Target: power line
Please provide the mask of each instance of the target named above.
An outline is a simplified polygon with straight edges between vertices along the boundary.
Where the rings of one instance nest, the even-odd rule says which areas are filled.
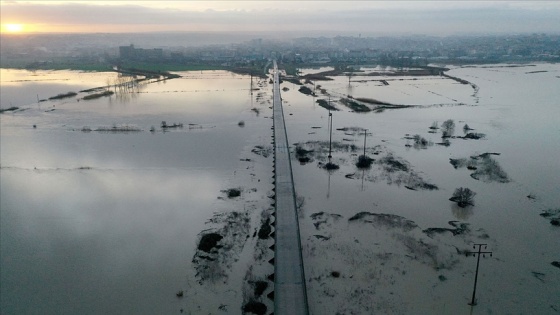
[[[474,244],[472,249],[476,249],[476,246],[478,246],[478,251],[473,252],[467,251],[466,254],[467,258],[470,255],[474,256],[478,255],[477,260],[477,264],[476,268],[474,285],[472,299],[470,303],[468,304],[473,306],[477,304],[475,298],[477,282],[479,266],[480,259],[481,253],[485,258],[485,254],[490,254],[490,257],[492,257],[492,252],[488,251],[482,251],[482,247],[483,245],[485,250],[487,248],[487,244]]]

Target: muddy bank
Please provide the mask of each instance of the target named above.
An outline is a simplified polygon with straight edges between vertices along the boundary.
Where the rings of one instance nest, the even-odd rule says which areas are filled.
[[[8,108],[2,109],[0,109],[0,113],[11,112],[13,112],[19,110],[19,107],[18,107],[13,106]]]
[[[389,185],[394,185],[401,186],[410,190],[437,190],[438,186],[427,181],[414,169],[410,163],[384,146],[380,145],[366,148],[366,156],[371,159],[371,166],[366,169],[359,169],[356,165],[359,161],[358,151],[362,149],[352,143],[332,142],[331,149],[333,154],[332,163],[338,166],[340,170],[340,176],[353,180],[363,180],[371,182],[385,181]],[[322,168],[328,163],[329,145],[329,141],[309,141],[304,143],[298,143],[294,144],[294,156],[302,165],[317,162],[317,166]],[[344,127],[336,130],[344,131],[346,136],[357,136],[363,129],[356,127]]]
[[[55,100],[67,98],[76,96],[78,94],[75,92],[67,92],[69,93],[64,93],[54,96],[47,98],[50,100]]]
[[[328,110],[333,111],[339,111],[339,109],[332,105],[327,101],[322,99],[318,99],[316,102],[318,103],[318,105]]]
[[[466,168],[469,170],[473,171],[470,175],[472,178],[486,182],[491,182],[508,183],[510,180],[506,172],[501,167],[498,161],[490,156],[499,156],[501,153],[485,153],[467,158],[450,158],[450,163],[455,169]]]
[[[469,223],[458,221],[449,221],[449,227],[432,227],[422,228],[415,222],[405,217],[393,214],[363,211],[346,218],[338,213],[318,212],[308,216],[314,227],[304,233],[305,239],[303,252],[306,263],[307,285],[311,311],[318,314],[355,314],[396,313],[400,314],[413,313],[418,310],[417,306],[406,302],[407,287],[414,286],[420,277],[438,291],[454,285],[456,275],[465,272],[467,259],[464,254],[472,248],[472,242],[483,242],[495,245],[493,241],[483,229],[471,227]],[[421,275],[415,270],[423,270]],[[441,295],[434,298],[442,299]]]
[[[551,209],[545,210],[539,215],[548,220],[549,220],[550,224],[554,226],[560,227],[560,208],[556,209]]]
[[[198,244],[196,253],[193,258],[192,262],[196,270],[196,276],[200,284],[207,282],[214,283],[220,281],[226,283],[233,264],[237,259],[246,241],[249,237],[250,221],[249,213],[236,211],[229,213],[220,213],[216,214],[207,222],[220,227],[211,230],[202,232]]]
[[[364,113],[372,111],[369,107],[361,103],[356,101],[349,97],[350,98],[342,98],[338,101],[349,108],[353,111],[359,113]]]
[[[272,170],[273,161],[270,157],[274,153],[271,144],[271,133],[255,134],[246,145],[238,158],[238,167],[233,170],[232,177],[225,180],[220,190],[216,191],[215,212],[211,214],[196,239],[196,250],[189,265],[184,295],[181,299],[181,312],[188,314],[266,314],[273,308],[273,282],[270,277],[274,271],[274,252],[271,248],[274,244],[274,187],[271,178],[274,174]],[[247,110],[252,119],[269,118],[260,116],[271,109],[258,106]],[[268,93],[263,90],[254,96],[260,105],[265,105],[268,101]]]
[[[301,93],[307,95],[312,95],[314,96],[315,94],[311,89],[305,86],[302,86],[297,90]]]
[[[391,109],[403,109],[407,108],[418,107],[417,105],[403,105],[393,104],[373,99],[367,98],[353,98],[352,96],[348,96],[348,98],[342,98],[338,101],[352,110],[352,111],[360,113],[365,113],[370,112],[381,113],[386,110]]]
[[[302,78],[311,80],[316,81],[322,81],[333,80],[331,77],[346,75],[354,75],[358,72],[360,76],[430,76],[439,75],[445,71],[449,70],[448,68],[432,67],[413,68],[413,69],[384,71],[380,72],[376,71],[366,73],[362,70],[350,68],[343,68],[334,69],[313,74],[308,74],[301,77]]]
[[[105,92],[96,93],[84,96],[82,99],[85,100],[90,100],[112,95],[115,93],[112,91],[103,91]]]

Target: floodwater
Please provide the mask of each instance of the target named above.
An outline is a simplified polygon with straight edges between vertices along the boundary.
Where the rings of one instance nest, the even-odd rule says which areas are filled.
[[[284,81],[282,95],[289,142],[315,150],[309,163],[292,162],[298,202],[309,301],[312,314],[468,314],[554,314],[559,312],[560,270],[550,263],[560,260],[560,229],[538,214],[560,208],[559,126],[560,66],[551,63],[510,67],[500,65],[454,68],[446,73],[471,82],[467,85],[441,76],[355,76],[315,82],[329,95],[308,96],[298,92],[298,85]],[[250,78],[221,71],[181,72],[182,78],[140,85],[129,92],[89,101],[77,100],[86,95],[55,101],[36,102],[58,94],[103,86],[115,79],[116,73],[88,73],[71,71],[33,72],[1,69],[2,108],[17,106],[24,110],[0,114],[1,314],[153,314],[184,313],[239,314],[246,294],[241,292],[248,273],[267,269],[261,266],[251,269],[256,241],[251,236],[260,223],[260,212],[270,206],[272,158],[250,152],[257,146],[271,146],[271,88],[262,80],[257,91],[250,93]],[[199,282],[192,261],[202,231],[216,228],[207,223],[215,213],[250,211],[251,228],[240,235],[248,241],[233,244],[225,281],[219,283]],[[465,159],[485,153],[500,153],[491,157],[507,175],[507,180],[473,179],[467,167],[453,168],[449,159]],[[354,114],[338,100],[349,96],[417,107]],[[434,121],[440,126],[450,118],[456,124],[454,136],[462,136],[464,124],[486,136],[478,140],[449,138],[450,146],[441,146],[441,129],[428,133]],[[333,112],[333,160],[341,169],[329,172],[318,166],[328,160],[328,112],[316,103],[317,98],[328,100],[341,111]],[[486,243],[493,256],[481,258],[477,290],[477,307],[470,306],[476,259],[458,253],[472,249],[472,243]],[[459,186],[475,191],[474,206],[460,208],[448,200]],[[370,169],[358,170],[353,164],[363,149],[363,128],[367,129],[366,154],[376,160]],[[389,172],[382,160],[390,155],[406,166],[406,172]],[[241,186],[242,200],[225,199],[223,190]],[[461,224],[469,228],[434,235],[425,231],[430,228],[453,228]],[[411,189],[411,182],[437,185],[438,190]],[[429,142],[424,146],[415,146],[411,136],[418,134]],[[162,130],[160,122],[185,124],[180,128]],[[302,69],[303,74],[321,72],[325,69]],[[391,69],[376,67],[362,70],[383,72]],[[348,151],[341,146],[354,144],[356,151]],[[111,131],[113,127],[135,131]],[[175,293],[185,290],[181,299]]]
[[[297,194],[304,198],[301,221],[309,300],[312,313],[390,313],[495,314],[500,313],[523,314],[531,313],[548,314],[559,312],[560,270],[550,263],[560,260],[560,229],[539,215],[542,211],[560,208],[560,164],[557,157],[560,153],[560,130],[558,126],[560,90],[560,66],[555,64],[538,64],[512,68],[501,65],[455,68],[446,73],[471,82],[463,85],[446,77],[368,76],[338,77],[331,81],[316,81],[328,94],[317,91],[317,97],[302,95],[294,83],[283,83],[290,90],[282,93],[289,139],[292,144],[298,143],[308,150],[315,150],[309,163],[292,163]],[[449,158],[467,158],[487,153],[500,153],[492,157],[507,175],[507,180],[475,180],[466,168],[453,169]],[[386,110],[380,113],[353,113],[337,100],[349,95],[355,98],[369,98],[400,105],[421,105],[413,108]],[[375,164],[369,170],[360,170],[353,165],[363,152],[364,134],[362,128],[367,129],[367,154],[379,162],[389,154],[406,164],[411,172],[387,172],[382,164]],[[341,168],[330,172],[317,166],[327,162],[329,134],[327,111],[314,102],[319,98],[329,101],[341,111],[332,111],[333,143],[357,146],[355,153],[333,148],[332,161]],[[429,133],[433,121],[440,125],[449,118],[455,121],[455,136],[462,136],[465,124],[486,136],[478,141],[451,137],[449,146],[442,146],[441,131]],[[472,250],[473,243],[485,243],[494,256],[482,258],[476,297],[479,306],[470,308],[476,259],[456,254],[461,250]],[[360,212],[395,215],[413,222],[418,226],[410,231],[401,230],[380,219],[350,220]],[[476,193],[473,207],[461,208],[448,200],[458,187],[467,187]],[[468,224],[469,233],[453,235],[449,233],[434,235],[421,231],[430,228],[451,228],[449,220]],[[438,186],[438,190],[410,190],[405,187],[412,177]],[[429,144],[418,147],[410,137],[417,134],[426,139]],[[322,152],[318,153],[317,141],[323,141]],[[329,274],[333,271],[341,272],[336,280]],[[336,130],[345,127],[358,127],[353,130]],[[380,69],[364,69],[365,73]],[[378,80],[387,80],[387,86]]]
[[[185,307],[186,299],[176,297],[177,292],[188,289],[188,278],[195,276],[190,263],[196,250],[198,236],[214,213],[235,207],[219,198],[222,190],[257,183],[257,176],[241,176],[239,172],[260,167],[249,151],[257,144],[270,144],[270,119],[266,118],[267,98],[256,101],[258,90],[251,95],[249,77],[221,71],[179,73],[183,78],[143,85],[130,92],[92,100],[80,100],[85,94],[62,100],[36,103],[36,93],[41,99],[63,93],[102,86],[115,78],[116,73],[99,73],[2,70],[2,108],[16,106],[25,109],[1,114],[1,304],[2,314],[175,314]],[[169,125],[182,123],[183,127],[164,130],[159,126],[163,120]],[[268,179],[273,172],[266,166]],[[266,80],[259,84],[266,90]],[[125,126],[133,131],[121,132]],[[239,160],[252,157],[252,162]],[[261,111],[258,116],[253,107]]]

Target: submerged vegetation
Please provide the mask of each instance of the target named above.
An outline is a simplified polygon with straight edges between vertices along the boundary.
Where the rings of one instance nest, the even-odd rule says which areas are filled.
[[[300,92],[307,95],[315,95],[315,93],[309,88],[305,86],[301,86],[299,89],[299,93]]]
[[[332,105],[327,101],[323,99],[319,99],[316,101],[318,104],[318,105],[328,110],[334,111],[338,111],[338,109],[334,106]]]
[[[455,129],[455,125],[454,120],[450,119],[444,121],[441,126],[442,134],[442,138],[447,138],[451,137],[454,133]]]
[[[89,132],[94,131],[98,132],[115,133],[123,133],[138,132],[142,131],[141,129],[135,126],[123,125],[114,125],[111,127],[100,127],[94,130],[93,130],[89,127],[85,126],[80,130],[83,132]]]
[[[360,113],[370,112],[371,110],[369,107],[354,100],[349,97],[347,98],[342,98],[341,97],[340,102],[351,109],[352,111]]]
[[[296,145],[295,153],[295,157],[299,160],[299,162],[303,164],[311,161],[311,157],[310,156],[313,152],[313,150],[307,150],[302,147],[298,145]]]
[[[474,206],[474,196],[477,194],[468,188],[466,188],[461,187],[456,189],[455,190],[452,196],[449,200],[455,202],[456,202],[459,207]]]
[[[415,274],[416,270],[413,264],[417,260],[426,261],[439,272],[446,271],[445,276],[439,275],[440,282],[448,278],[450,284],[455,276],[460,273],[455,274],[447,270],[437,269],[442,266],[446,267],[452,265],[452,259],[455,259],[456,253],[466,248],[462,242],[461,235],[470,235],[469,224],[450,221],[450,227],[433,227],[422,230],[412,221],[392,213],[375,213],[365,212],[355,213],[359,211],[372,211],[377,208],[385,212],[392,212],[397,210],[391,209],[391,199],[385,205],[383,200],[375,200],[379,205],[375,204],[375,208],[371,204],[366,206],[368,209],[355,209],[356,205],[360,206],[356,201],[348,201],[348,207],[344,209],[344,225],[346,226],[346,219],[352,225],[349,232],[345,230],[344,233],[331,233],[336,219],[324,220],[319,220],[317,216],[311,216],[314,225],[319,232],[302,241],[312,245],[319,244],[329,249],[338,251],[342,254],[346,254],[343,250],[353,250],[356,256],[344,255],[349,257],[344,264],[337,264],[335,254],[323,257],[335,257],[328,262],[333,264],[324,269],[320,264],[312,265],[314,261],[310,258],[312,268],[323,268],[322,273],[310,274],[311,287],[321,285],[321,290],[325,290],[325,294],[340,295],[342,294],[328,287],[329,283],[323,281],[337,280],[337,285],[342,286],[344,282],[351,283],[351,278],[358,279],[368,273],[358,273],[352,263],[361,264],[365,261],[374,262],[369,269],[383,270],[384,274],[376,278],[372,276],[373,281],[385,281],[388,277],[395,278],[397,282],[402,280],[398,273],[412,272],[407,275]],[[429,155],[434,152],[444,152],[442,163],[441,154],[437,161],[444,169],[448,155],[462,151],[436,147],[428,151],[413,152],[402,148],[402,131],[396,131],[398,126],[393,129],[390,136],[386,136],[389,131],[384,134],[377,134],[377,126],[372,128],[375,134],[371,139],[372,143],[380,144],[364,148],[364,155],[350,143],[359,143],[361,149],[361,142],[358,138],[362,129],[356,127],[336,129],[338,134],[335,139],[339,140],[345,137],[341,142],[333,143],[333,163],[325,163],[328,143],[324,141],[316,146],[312,143],[303,143],[295,147],[295,156],[301,164],[315,162],[312,166],[295,166],[299,169],[305,168],[311,172],[328,173],[314,166],[318,163],[328,169],[342,169],[335,172],[329,172],[329,192],[331,176],[337,185],[333,185],[333,190],[338,189],[343,194],[358,186],[361,179],[364,199],[370,201],[368,193],[372,191],[379,191],[384,192],[385,187],[377,190],[381,186],[395,185],[400,187],[388,187],[392,190],[397,192],[398,196],[406,195],[410,200],[403,200],[402,204],[410,201],[411,207],[415,207],[414,202],[418,202],[418,199],[411,199],[422,194],[426,200],[440,198],[434,204],[441,206],[444,211],[449,211],[449,205],[456,210],[457,206],[446,199],[456,186],[446,187],[445,174],[434,178],[440,180],[446,190],[440,193],[425,191],[438,188],[434,185],[429,183],[422,177],[435,171],[429,168],[422,168],[422,164],[413,164],[417,159],[411,158],[412,155],[434,157]],[[239,282],[226,283],[227,276],[232,275],[245,267],[245,259],[255,257],[251,251],[252,244],[265,244],[264,248],[268,251],[269,245],[273,244],[274,228],[274,217],[261,220],[257,219],[254,211],[262,210],[259,205],[256,209],[250,209],[254,200],[248,197],[252,193],[249,188],[237,186],[241,183],[239,172],[234,179],[237,184],[224,187],[239,187],[225,190],[220,193],[220,203],[227,203],[243,207],[248,206],[248,213],[228,209],[232,213],[224,214],[219,218],[213,218],[211,222],[213,225],[199,234],[199,241],[196,245],[195,240],[191,240],[192,246],[198,251],[192,260],[197,272],[197,280],[204,281],[219,280],[216,287],[232,287]],[[455,168],[465,167],[472,172],[463,171],[462,175],[466,176],[471,173],[474,178],[482,180],[489,178],[500,181],[507,177],[494,159],[494,154],[489,153],[470,157],[463,155],[464,159],[452,159],[451,162]],[[271,282],[266,282],[266,276],[251,279],[252,295],[247,298],[243,297],[243,303],[228,304],[229,310],[219,307],[221,311],[225,313],[229,311],[241,311],[257,314],[266,314],[271,301],[265,301],[265,295],[273,288],[270,288]],[[426,128],[435,116],[425,115],[430,118],[422,117],[419,121],[423,122],[422,131],[412,131],[408,142],[416,148],[426,149],[431,144],[431,140],[435,139],[439,140],[439,135],[426,135]],[[255,173],[259,171],[255,166],[255,160],[264,160],[259,156],[266,157],[273,151],[269,146],[250,146],[245,147],[246,152],[250,150],[255,154],[251,159],[245,159],[248,163],[243,162],[243,168]],[[474,205],[474,199],[475,193],[466,188],[461,187],[455,190],[450,200],[457,203],[461,207],[465,207],[472,212],[470,205]],[[353,233],[358,228],[365,229],[371,226],[375,228],[376,236],[382,236],[375,242],[379,242],[380,247],[375,247],[358,237],[364,235],[370,236],[372,233],[357,233],[350,239],[349,244],[343,244],[347,240],[336,238],[347,233]],[[348,100],[362,105],[375,111],[375,105],[394,105],[372,99],[359,98],[353,99],[349,96]],[[310,198],[310,206],[301,209],[302,226],[308,225],[313,230],[313,225],[308,224],[309,216],[309,210],[317,206],[317,202]],[[310,127],[314,124],[319,125],[318,121],[314,121],[305,126],[305,128],[317,128],[317,139],[326,139],[328,135],[322,134],[326,127]],[[308,247],[304,248],[303,255],[314,255],[321,256],[321,246],[316,248]],[[422,217],[424,208],[428,211],[432,210],[432,203],[427,202],[420,207],[417,215]],[[394,243],[385,242],[383,229],[399,229],[398,233],[387,233],[389,240]],[[215,288],[210,286],[210,290],[202,292],[209,292],[207,299],[219,297],[220,291],[210,291]],[[256,125],[253,119],[255,115],[251,113],[247,120],[247,128],[251,129]],[[548,214],[542,216],[550,220],[551,225],[558,225],[558,216],[553,217]],[[162,122],[161,129],[182,127],[183,124],[169,124]],[[181,296],[186,295],[183,301],[189,301],[196,295],[186,291],[181,291]],[[465,139],[471,139],[470,134],[481,134],[472,132],[464,126]],[[448,236],[454,238],[453,243],[440,243],[441,239]],[[399,157],[388,149],[398,147],[399,154],[408,154]],[[291,93],[309,101],[311,100],[292,89]],[[158,127],[157,123],[163,119],[175,119],[167,117],[155,120],[153,131]],[[379,262],[384,263],[391,259],[395,260],[384,267],[379,267]],[[270,253],[264,252],[263,259],[272,261]],[[108,131],[125,130],[116,126],[104,130]],[[364,250],[363,243],[376,250],[379,248],[379,253],[369,249]],[[329,105],[326,100],[317,100],[320,106]],[[435,121],[430,130],[439,130],[439,125]],[[480,229],[473,220],[472,232]],[[239,118],[228,121],[229,125],[235,125]],[[462,172],[449,169],[446,172],[453,172],[455,176]],[[542,225],[549,225],[548,220],[540,219]],[[402,246],[401,252],[394,250],[393,246]],[[153,137],[146,134],[146,138],[159,140],[159,136]],[[486,195],[480,201],[481,206],[488,199]],[[196,286],[192,285],[188,291],[197,291]],[[403,206],[398,212],[406,213],[407,209]],[[444,140],[448,142],[459,137],[450,137]],[[325,111],[320,109],[314,113],[320,112],[324,118]],[[358,299],[354,300],[350,299],[349,303],[357,304]],[[449,263],[443,253],[447,254],[449,250]],[[356,117],[356,114],[345,113],[344,115]],[[446,123],[445,135],[449,133],[449,129]],[[334,194],[331,200],[339,202]],[[258,108],[251,108],[254,112],[258,114]],[[334,207],[325,211],[338,211]],[[308,173],[302,173],[295,176],[306,176]],[[269,144],[268,137],[262,143]],[[483,188],[478,188],[483,193],[487,194]],[[329,110],[337,110],[333,105]],[[467,144],[467,142],[455,140],[460,143]],[[387,140],[386,147],[381,143]],[[263,107],[264,116],[268,115]],[[353,294],[358,295],[358,288]],[[372,253],[377,256],[368,257]],[[438,279],[436,274],[432,280]],[[476,144],[472,142],[468,142],[469,145]],[[260,184],[255,185],[264,185],[265,180]],[[481,153],[473,150],[469,152]],[[410,158],[408,162],[404,157]],[[471,183],[473,179],[467,178]],[[197,136],[198,132],[191,135]],[[87,131],[93,131],[89,127]],[[251,182],[257,182],[251,178]],[[267,197],[261,197],[267,201]],[[452,213],[446,213],[448,217]],[[243,255],[239,254],[243,249]],[[397,261],[401,259],[401,265]],[[196,292],[200,298],[200,292]],[[404,234],[411,231],[414,233]],[[428,214],[434,216],[439,214]],[[421,192],[415,190],[425,190]],[[343,208],[347,204],[342,204]],[[417,214],[407,214],[413,216]],[[238,292],[238,288],[233,288]],[[370,299],[366,299],[369,304]],[[301,139],[297,141],[306,141]],[[476,185],[485,185],[480,183]],[[370,293],[366,292],[364,296]]]
[[[69,92],[67,93],[59,94],[55,96],[51,97],[49,97],[49,100],[54,100],[67,98],[72,97],[77,95],[77,93],[75,92]]]
[[[506,172],[502,169],[500,165],[491,155],[500,155],[500,153],[484,153],[482,154],[467,158],[450,158],[450,163],[455,169],[464,168],[473,171],[470,176],[475,179],[484,181],[485,182],[493,182],[506,183],[510,181],[510,180]]]
[[[539,215],[549,220],[551,225],[556,226],[560,226],[560,208],[556,208],[558,209],[549,209],[544,211]],[[560,265],[557,266],[560,268]]]
[[[363,169],[370,168],[372,164],[374,161],[375,160],[365,155],[360,155],[357,162],[356,161],[356,166],[361,169]]]
[[[15,111],[19,109],[19,107],[11,106],[13,107],[11,107],[4,109],[0,109],[0,113],[8,112],[11,111]]]
[[[105,92],[91,94],[83,97],[84,100],[90,100],[100,98],[105,96],[109,96],[114,94],[114,92],[112,91],[103,91]]]
[[[161,122],[161,127],[163,130],[170,129],[179,128],[183,128],[183,123],[179,123],[167,124],[166,120]]]
[[[356,100],[362,102],[374,105],[386,105],[393,106],[394,104],[389,103],[370,98],[356,98]]]
[[[323,167],[327,170],[336,170],[340,168],[340,166],[334,163],[330,162],[329,162],[325,164],[324,165]]]
[[[224,191],[226,193],[227,197],[231,199],[232,198],[239,197],[241,194],[241,190],[237,188],[232,188]]]

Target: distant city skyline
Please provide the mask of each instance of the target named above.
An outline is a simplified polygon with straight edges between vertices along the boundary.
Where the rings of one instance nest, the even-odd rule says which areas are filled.
[[[302,36],[321,33],[333,35],[361,34],[365,36],[420,34],[441,36],[463,34],[552,33],[560,33],[560,2],[555,1],[268,1],[0,1],[1,9],[2,33],[119,33],[164,32],[296,32]]]

